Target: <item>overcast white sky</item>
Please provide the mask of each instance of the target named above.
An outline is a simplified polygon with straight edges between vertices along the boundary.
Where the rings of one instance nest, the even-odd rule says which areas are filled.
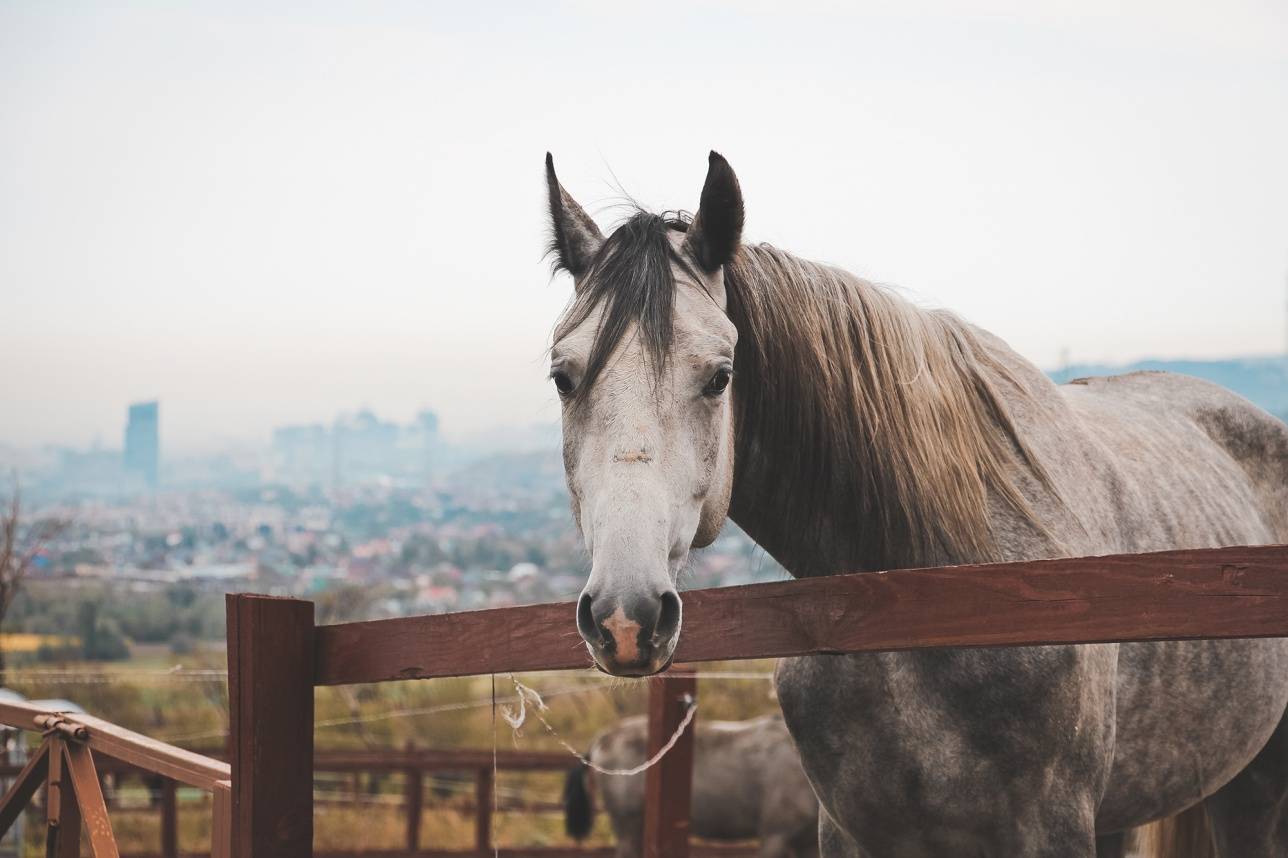
[[[427,405],[439,411],[451,436],[557,418],[542,352],[570,285],[547,277],[541,159],[551,149],[566,187],[611,223],[614,182],[655,208],[695,207],[710,148],[724,152],[739,173],[747,205],[747,235],[909,290],[992,329],[1044,367],[1068,348],[1075,361],[1268,353],[1283,349],[1288,237],[1288,5],[1281,2],[1056,2],[728,3],[691,0],[682,4],[512,3],[201,4],[0,2],[0,443],[118,443],[128,400],[159,396],[168,451],[265,440],[274,424],[320,420],[363,404],[398,420]]]

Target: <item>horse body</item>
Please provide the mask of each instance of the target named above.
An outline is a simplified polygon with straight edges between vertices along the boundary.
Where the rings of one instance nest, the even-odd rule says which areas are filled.
[[[827,855],[1092,855],[1099,835],[1101,855],[1117,854],[1114,834],[1179,812],[1216,793],[1249,765],[1281,722],[1288,700],[1288,641],[1242,640],[934,651],[785,659],[777,671],[780,701],[830,818],[844,820]],[[1012,371],[1038,392],[1012,410],[1026,441],[1045,465],[1080,522],[1055,533],[1071,555],[1274,542],[1288,539],[1274,510],[1283,508],[1288,482],[1257,478],[1283,462],[1288,439],[1284,426],[1232,394],[1199,380],[1156,373],[1090,380],[1057,388],[1011,359]],[[1010,512],[996,508],[1006,560],[1047,556],[1030,528],[1006,519]],[[1249,824],[1240,813],[1211,812],[1219,842],[1239,835],[1231,829]],[[1284,796],[1288,757],[1279,758],[1263,794]],[[1263,851],[1236,850],[1228,855],[1280,856],[1288,843],[1266,840]],[[1069,515],[1050,509],[1045,521],[1066,523]],[[870,771],[888,773],[874,784]]]
[[[1057,386],[997,338],[943,311],[922,309],[842,271],[768,247],[741,245],[742,199],[733,171],[715,153],[694,221],[639,214],[605,240],[549,174],[557,246],[578,286],[573,308],[556,334],[556,372],[571,367],[564,414],[565,460],[574,505],[595,564],[578,612],[578,626],[598,663],[611,672],[634,674],[664,668],[681,626],[669,589],[690,545],[705,545],[725,511],[792,574],[799,576],[951,564],[1288,541],[1288,427],[1226,390],[1194,379],[1151,372]],[[1288,727],[1288,642],[1263,640],[920,651],[785,659],[777,673],[780,703],[822,808],[820,839],[824,856],[1118,856],[1126,829],[1204,803],[1221,858],[1267,858],[1288,854]],[[737,384],[701,383],[733,348]],[[645,467],[614,452],[648,449]]]
[[[769,715],[746,721],[697,722],[690,825],[692,833],[705,839],[733,841],[759,839],[761,858],[810,858],[817,855],[818,805],[781,716]],[[569,792],[586,789],[585,779],[593,779],[605,810],[610,814],[619,858],[640,858],[644,807],[644,774],[621,776],[591,774],[581,767],[570,773]],[[595,766],[612,770],[630,769],[647,759],[647,719],[633,716],[594,738],[588,757]],[[590,818],[581,825],[581,833],[589,832]]]

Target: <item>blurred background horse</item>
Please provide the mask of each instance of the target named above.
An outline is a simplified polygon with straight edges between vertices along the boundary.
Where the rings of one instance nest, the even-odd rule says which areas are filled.
[[[745,721],[716,721],[697,724],[691,815],[691,834],[710,840],[738,841],[759,838],[761,858],[811,858],[818,855],[817,836],[818,804],[780,714],[772,714]],[[645,773],[626,776],[598,774],[582,763],[567,773],[564,795],[567,834],[579,840],[586,838],[593,826],[595,794],[610,817],[619,858],[637,858],[641,855]],[[587,757],[595,767],[611,770],[630,769],[643,763],[647,755],[647,719],[633,716],[595,737]]]

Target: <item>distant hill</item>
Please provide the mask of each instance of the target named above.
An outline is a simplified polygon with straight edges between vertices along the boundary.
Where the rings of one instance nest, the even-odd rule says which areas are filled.
[[[1143,370],[1159,370],[1199,377],[1219,384],[1243,396],[1264,409],[1288,421],[1288,358],[1278,356],[1233,358],[1224,360],[1146,360],[1124,365],[1088,364],[1076,364],[1048,373],[1057,383],[1064,383],[1072,379],[1089,376],[1111,375]]]

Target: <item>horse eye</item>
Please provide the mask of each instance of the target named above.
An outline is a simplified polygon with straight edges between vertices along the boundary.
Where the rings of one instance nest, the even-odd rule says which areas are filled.
[[[708,382],[703,391],[703,396],[716,397],[723,393],[727,388],[732,378],[733,373],[732,370],[726,367],[721,367]]]
[[[562,396],[566,396],[571,394],[574,389],[574,385],[571,379],[566,373],[556,370],[551,375],[558,392]]]

